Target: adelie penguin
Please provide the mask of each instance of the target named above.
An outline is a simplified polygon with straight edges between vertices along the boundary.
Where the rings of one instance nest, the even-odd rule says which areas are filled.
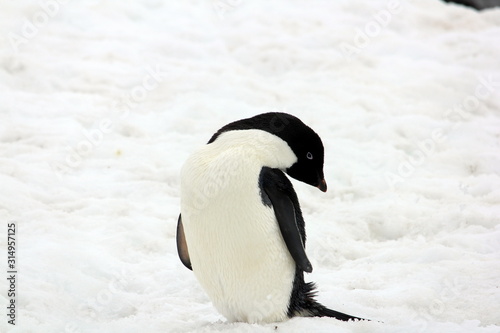
[[[297,196],[291,183],[285,174],[326,192],[327,188],[323,173],[324,149],[321,139],[315,132],[296,117],[285,113],[267,113],[230,123],[218,130],[204,146],[192,154],[183,165],[181,173],[181,214],[178,221],[177,234],[178,253],[183,264],[192,271],[218,311],[230,321],[257,323],[279,322],[294,316],[325,316],[347,321],[359,318],[326,308],[315,300],[314,283],[304,283],[304,272],[312,272],[312,266],[305,252],[305,226]]]

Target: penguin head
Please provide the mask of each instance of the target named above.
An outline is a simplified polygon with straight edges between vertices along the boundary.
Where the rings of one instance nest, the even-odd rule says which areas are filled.
[[[297,157],[297,162],[286,170],[287,174],[298,180],[313,186],[318,187],[321,191],[326,192],[327,190],[327,185],[325,180],[323,171],[324,157],[324,149],[321,140],[317,134],[310,129],[311,133],[304,133],[297,145],[291,147]]]
[[[293,178],[318,188],[322,191],[326,193],[327,187],[323,172],[324,158],[324,148],[321,140],[318,134],[296,117],[286,113],[273,112],[262,114],[249,118],[236,121],[226,125],[214,134],[207,144],[209,144],[216,140],[219,135],[227,131],[238,130],[256,129],[265,131],[277,136],[286,142],[297,158],[296,162],[285,169],[286,173]]]

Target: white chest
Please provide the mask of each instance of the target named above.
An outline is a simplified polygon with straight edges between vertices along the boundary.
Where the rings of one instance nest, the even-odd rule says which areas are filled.
[[[210,144],[191,156],[184,165],[181,177],[181,211],[188,248],[194,273],[218,310],[231,321],[263,322],[278,321],[286,318],[294,277],[295,265],[284,243],[272,208],[263,205],[260,194],[258,180],[263,161],[258,149],[254,150],[238,145],[221,150],[213,149]]]

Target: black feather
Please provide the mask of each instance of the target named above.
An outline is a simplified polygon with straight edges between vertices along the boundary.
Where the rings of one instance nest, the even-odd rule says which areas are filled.
[[[295,272],[295,276],[287,314],[289,317],[302,316],[330,317],[345,321],[352,320],[367,320],[332,310],[322,305],[314,299],[316,295],[315,284],[311,282],[307,283],[304,280],[304,271],[300,269],[297,264]],[[296,223],[305,248],[306,237],[305,224],[300,207],[297,195],[290,181],[281,170],[264,167],[261,172],[259,179],[259,186],[261,189],[261,197],[264,205],[271,206],[271,202],[262,188],[266,186],[276,186],[281,192],[289,197],[293,204],[295,209]]]

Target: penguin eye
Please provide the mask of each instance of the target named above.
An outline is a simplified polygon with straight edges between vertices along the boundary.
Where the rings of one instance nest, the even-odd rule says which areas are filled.
[[[313,158],[313,154],[310,152],[308,152],[306,156],[308,158],[306,159],[312,160]]]

